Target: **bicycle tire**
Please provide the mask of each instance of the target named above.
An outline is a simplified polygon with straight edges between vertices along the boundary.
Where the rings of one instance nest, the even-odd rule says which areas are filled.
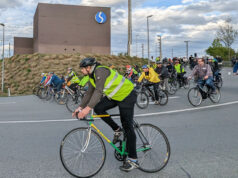
[[[141,131],[145,137],[150,143],[149,144],[151,147],[151,149],[145,151],[137,152],[139,165],[140,165],[139,169],[143,171],[143,172],[154,173],[159,171],[163,169],[168,163],[170,156],[171,152],[169,140],[168,139],[164,132],[158,127],[154,125],[148,123],[144,123],[139,125],[139,130],[137,127],[135,130],[137,135],[139,134],[139,131]],[[140,136],[137,136],[137,150],[145,146]],[[160,139],[157,144],[155,142],[159,137]],[[161,153],[162,157],[163,158],[158,158],[158,157]],[[146,158],[148,155],[149,159]],[[151,137],[151,138],[148,137],[152,136]]]
[[[91,132],[90,139],[87,147],[83,152],[83,147],[88,135],[87,136],[88,128],[84,127],[80,127],[82,128],[77,128],[72,130],[66,134],[61,143],[60,148],[60,157],[62,164],[68,173],[73,176],[76,177],[80,178],[85,177],[91,177],[97,174],[102,168],[105,162],[106,156],[106,148],[104,143],[102,139],[98,133],[92,129]],[[78,166],[74,171],[75,165],[77,163],[77,157],[82,159],[78,159],[78,160],[81,164],[83,161],[82,167],[82,171]],[[101,146],[102,151],[102,155],[101,155],[94,150],[95,148],[99,148],[99,150]],[[92,156],[90,161],[85,159],[88,153]],[[72,169],[70,162],[73,158],[74,160],[71,162],[75,163]],[[100,147],[97,147],[93,146],[98,143],[96,142],[100,143]],[[75,147],[69,149],[68,145],[72,146],[73,143]],[[100,160],[100,164],[97,167],[96,162]],[[98,153],[99,155],[99,159],[95,158]],[[96,169],[91,172],[87,172],[91,169]],[[70,158],[67,163],[66,159],[67,157]],[[86,173],[84,174],[81,172],[85,171]],[[77,137],[77,139],[75,139],[75,134]],[[70,140],[72,137],[72,143]],[[80,133],[78,132],[82,132],[82,134]],[[89,151],[93,149],[93,151]],[[77,165],[79,166],[82,164]],[[75,145],[76,142],[77,145]],[[86,136],[85,134],[86,131]],[[68,148],[68,153],[67,151]]]
[[[168,102],[168,96],[167,92],[163,90],[159,90],[158,92],[159,104],[162,106],[166,105]]]
[[[196,106],[195,107],[200,105],[202,101],[202,97],[201,93],[197,87],[195,87],[191,88],[188,92],[188,95],[187,95],[189,102],[192,106]],[[198,97],[199,101],[196,105],[196,102],[194,105],[194,101],[193,103],[192,98],[190,98],[190,93],[193,92],[194,92],[194,95],[198,95],[195,97]]]
[[[66,102],[66,108],[67,108],[69,112],[73,113],[79,106],[81,101],[82,101],[82,96],[80,95],[76,98],[78,99],[74,99],[72,95],[68,95]]]
[[[139,92],[138,91],[137,96],[136,104],[138,108],[143,109],[147,108],[149,104],[149,99],[148,95],[144,92]]]
[[[177,92],[177,90],[176,85],[175,87],[173,82],[169,82],[168,85],[168,94],[173,95]]]
[[[41,99],[45,99],[47,96],[46,90],[44,88],[40,88],[37,93],[37,96]]]
[[[190,81],[186,78],[188,77],[185,77],[183,86],[185,90],[186,89],[189,89],[190,87]]]
[[[218,76],[217,84],[216,84],[218,88],[222,88],[223,84],[223,81],[221,76]]]
[[[214,103],[219,103],[221,97],[221,93],[220,92],[219,87],[216,87],[216,91],[218,99],[214,99],[213,95],[214,96],[216,95],[214,94],[209,94],[209,99]]]
[[[55,100],[57,104],[62,105],[66,104],[67,96],[66,92],[65,94],[64,92],[64,96],[62,96],[62,92],[58,93],[56,93],[55,98]],[[58,95],[60,95],[59,97],[58,99]]]

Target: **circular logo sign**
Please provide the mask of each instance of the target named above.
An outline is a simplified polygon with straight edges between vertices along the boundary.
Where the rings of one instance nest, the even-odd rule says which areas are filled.
[[[95,17],[95,20],[100,24],[102,24],[106,22],[107,18],[106,14],[103,12],[101,11],[97,13]]]

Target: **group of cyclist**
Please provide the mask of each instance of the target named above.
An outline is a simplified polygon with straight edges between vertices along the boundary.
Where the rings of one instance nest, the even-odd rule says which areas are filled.
[[[133,126],[134,104],[135,106],[137,95],[133,83],[140,83],[144,80],[148,82],[144,84],[149,88],[152,86],[155,94],[155,104],[158,104],[158,96],[157,91],[159,83],[163,81],[166,89],[168,86],[168,78],[172,75],[176,74],[178,80],[180,85],[184,79],[184,76],[186,72],[181,60],[177,59],[173,60],[157,60],[155,65],[143,65],[142,70],[138,70],[138,66],[126,65],[126,72],[124,76],[118,73],[113,66],[108,67],[104,66],[97,62],[95,58],[86,58],[81,61],[79,66],[84,77],[81,81],[76,73],[69,67],[67,71],[68,75],[64,78],[60,78],[52,72],[47,75],[43,73],[41,83],[46,86],[53,85],[56,89],[59,92],[64,82],[68,84],[72,90],[76,90],[78,86],[84,86],[88,82],[88,88],[79,106],[72,115],[73,116],[81,119],[87,116],[93,108],[96,114],[101,115],[108,115],[107,110],[111,109],[117,106],[119,107],[121,123],[122,123],[122,129],[117,123],[113,121],[111,117],[102,117],[102,120],[111,127],[114,132],[113,144],[117,143],[120,137],[124,132],[127,139],[128,158],[126,160],[120,168],[122,171],[129,171],[140,166],[137,160],[136,145],[136,137]],[[197,82],[202,85],[205,83],[210,86],[215,93],[215,89],[212,76],[217,74],[216,64],[213,60],[209,60],[207,65],[203,59],[198,58],[198,64],[194,68],[191,75],[187,78],[191,78],[197,76]]]
[[[67,70],[67,74],[64,78],[63,75],[61,78],[55,74],[53,73],[55,72],[49,72],[48,74],[44,73],[41,74],[42,79],[41,77],[40,85],[42,85],[45,87],[50,86],[54,87],[55,91],[59,93],[62,88],[64,83],[66,83],[67,86],[69,86],[69,88],[75,92],[78,88],[79,87],[84,87],[84,89],[87,89],[86,83],[87,84],[89,80],[89,76],[85,76],[80,80],[81,79],[77,76],[76,72],[74,72],[72,68],[68,68]]]

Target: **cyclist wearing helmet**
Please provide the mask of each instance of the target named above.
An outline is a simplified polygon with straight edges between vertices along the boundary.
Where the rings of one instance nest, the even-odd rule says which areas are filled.
[[[183,82],[184,82],[184,77],[185,73],[184,66],[183,68],[182,64],[179,63],[179,60],[176,60],[175,62],[175,66],[174,66],[177,73],[177,79],[179,83],[179,87],[181,87]]]
[[[138,73],[132,66],[128,65],[126,65],[126,72],[124,76],[130,80],[130,81],[134,82],[138,77]]]
[[[161,63],[163,62],[158,61],[156,62],[157,66],[155,70],[155,71],[159,76],[159,77],[163,82],[163,88],[167,90],[168,88],[168,81],[169,75],[167,67],[166,67]]]
[[[75,93],[77,89],[77,85],[81,82],[80,81],[78,77],[74,71],[73,72],[72,68],[68,68],[67,73],[68,73],[68,77],[67,82],[70,82],[71,83],[69,87],[71,89],[72,89]]]
[[[51,76],[50,80],[46,83],[46,86],[51,85],[53,85],[55,87],[57,92],[59,92],[61,90],[63,82],[59,77],[52,72],[50,72],[50,78]]]
[[[47,78],[47,74],[43,73],[41,75],[42,78],[40,84],[43,84],[44,82]]]
[[[111,109],[117,106],[119,107],[120,115],[121,122],[127,139],[128,157],[125,163],[120,168],[121,170],[126,171],[130,171],[135,168],[138,168],[139,166],[137,159],[136,146],[136,137],[133,126],[134,107],[136,100],[137,96],[134,90],[134,85],[127,79],[113,70],[108,67],[100,65],[94,58],[84,58],[80,63],[81,70],[84,75],[89,75],[89,87],[85,94],[79,107],[75,111],[72,115],[74,118],[78,111],[78,118],[84,118],[94,108],[95,113],[99,115],[103,115],[107,114],[107,110]],[[118,142],[119,137],[123,134],[122,129],[117,123],[113,121],[111,117],[106,118],[102,118],[114,131],[114,135],[113,142],[114,144]]]
[[[150,92],[150,86],[153,86],[153,88],[155,96],[155,104],[159,104],[158,99],[159,99],[158,96],[157,90],[159,82],[160,82],[160,80],[157,73],[155,72],[153,68],[148,66],[149,65],[143,65],[142,67],[143,71],[141,75],[138,80],[139,84],[143,79],[147,80],[147,82],[149,83],[145,84],[145,86]]]

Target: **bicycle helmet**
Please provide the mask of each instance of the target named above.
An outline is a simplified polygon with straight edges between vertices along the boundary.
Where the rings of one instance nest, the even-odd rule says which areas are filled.
[[[94,58],[89,58],[91,57],[87,58],[84,58],[80,63],[80,67],[94,66],[92,65],[96,64],[96,59]]]
[[[148,65],[143,65],[142,68],[143,69],[149,68]]]
[[[156,64],[162,64],[162,62],[160,61],[156,61]]]

